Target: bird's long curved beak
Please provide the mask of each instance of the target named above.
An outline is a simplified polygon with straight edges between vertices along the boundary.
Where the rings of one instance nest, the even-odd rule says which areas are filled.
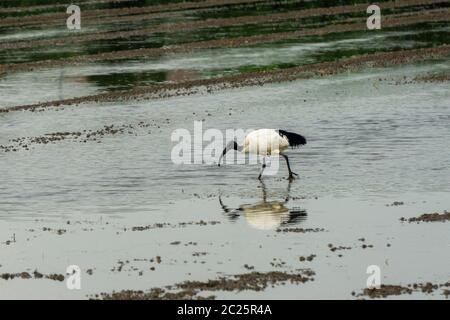
[[[218,166],[220,167],[222,159],[227,152],[228,150],[227,146],[222,152],[218,160]]]
[[[225,154],[230,150],[240,150],[240,148],[237,144],[236,141],[230,141],[227,145],[223,150],[222,153],[219,158],[218,162],[218,166],[220,166],[220,163]]]

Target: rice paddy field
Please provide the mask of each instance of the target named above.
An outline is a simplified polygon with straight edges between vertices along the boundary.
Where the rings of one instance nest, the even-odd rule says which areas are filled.
[[[81,16],[80,29],[70,30],[67,25],[69,4],[62,0],[6,0],[0,2],[0,299],[449,299],[450,280],[450,0],[377,1],[381,14],[381,28],[372,30],[367,26],[369,2],[362,0],[192,0],[188,1],[132,0],[77,0]],[[206,130],[274,128],[300,133],[307,138],[307,145],[286,151],[297,178],[290,181],[284,161],[277,174],[257,179],[261,165],[232,163],[221,166],[207,162],[178,164],[173,161],[174,133],[181,129],[193,134],[198,123]]]

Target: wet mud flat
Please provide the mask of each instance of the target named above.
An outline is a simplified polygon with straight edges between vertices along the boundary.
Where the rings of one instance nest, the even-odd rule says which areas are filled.
[[[81,35],[76,35],[38,40],[18,41],[0,43],[0,49],[5,50],[29,48],[43,46],[57,46],[69,44],[103,40],[113,40],[143,36],[150,36],[155,33],[175,33],[181,30],[188,31],[203,29],[217,28],[264,23],[270,23],[275,28],[279,22],[288,21],[294,21],[298,23],[297,19],[321,16],[329,16],[364,12],[365,4],[360,5],[331,8],[324,8],[310,9],[266,15],[254,16],[244,16],[232,18],[199,20],[192,22],[166,23],[150,28],[116,31],[105,31],[85,32]],[[322,35],[326,33],[363,30],[367,28],[365,16],[349,18],[345,16],[340,19],[331,20],[328,24],[328,28],[323,28],[323,24],[317,23],[305,23],[309,31],[285,33],[281,32],[267,34],[265,37],[257,36],[243,38],[235,37],[227,39],[235,44],[246,41],[247,45],[259,42],[267,42],[299,38],[312,35]],[[388,28],[416,23],[448,20],[448,9],[444,8],[420,10],[404,13],[390,14],[385,17],[384,26]],[[385,9],[407,7],[418,3],[401,2],[403,3],[385,3]],[[140,50],[140,55],[146,54],[146,51]],[[184,44],[184,50],[188,50],[189,46]],[[125,58],[118,55],[115,59]],[[215,45],[219,47],[220,41]],[[226,42],[222,42],[223,47]]]
[[[139,7],[126,7],[114,9],[105,8],[107,9],[88,10],[84,12],[84,15],[87,20],[94,20],[96,24],[100,21],[104,21],[106,17],[113,17],[115,22],[116,21],[120,20],[120,16],[136,16],[131,19],[142,19],[139,14],[159,13],[175,11],[206,8],[211,7],[215,7],[215,8],[223,6],[258,3],[264,2],[264,0],[210,0],[206,1],[192,1],[177,3],[171,3]],[[4,19],[0,22],[0,26],[20,26],[47,23],[61,23],[61,18],[65,18],[68,16],[64,13],[55,13],[43,16],[35,15],[30,15],[18,18],[14,18]]]
[[[94,130],[89,129],[80,131],[70,132],[67,131],[63,132],[56,132],[48,133],[43,136],[23,137],[11,139],[9,145],[0,145],[0,151],[7,152],[27,151],[35,145],[43,144],[56,143],[62,141],[69,141],[81,143],[94,142],[101,143],[102,138],[106,136],[111,136],[123,134],[137,134],[144,129],[151,127],[159,127],[155,124],[145,123],[141,121],[137,124],[132,124],[116,126],[114,124],[110,125],[107,125],[100,129]],[[151,131],[146,131],[146,133],[151,133]]]
[[[164,209],[169,215],[168,221],[147,225],[148,215],[140,214],[126,220],[104,216],[74,219],[65,222],[60,218],[16,221],[2,225],[2,231],[14,232],[14,241],[0,243],[1,254],[15,253],[10,261],[2,260],[0,267],[0,280],[4,289],[0,294],[3,299],[18,296],[28,298],[37,297],[50,298],[56,295],[61,298],[106,299],[209,299],[258,297],[263,298],[279,297],[279,293],[292,298],[316,297],[310,291],[317,291],[317,297],[358,299],[399,298],[423,298],[444,299],[448,296],[449,282],[424,273],[418,275],[431,257],[434,264],[444,263],[449,256],[432,245],[445,240],[448,223],[431,222],[434,235],[413,250],[407,245],[413,234],[427,234],[428,225],[408,225],[398,229],[402,224],[398,217],[428,207],[435,207],[440,197],[427,197],[426,203],[411,204],[412,197],[404,207],[388,208],[381,204],[365,203],[358,200],[324,198],[320,200],[306,199],[301,204],[308,213],[308,220],[301,222],[305,226],[320,225],[329,231],[314,233],[285,233],[274,230],[257,230],[258,222],[243,216],[230,225],[226,215],[210,211],[219,210],[218,199],[185,200]],[[82,290],[67,290],[66,283],[71,275],[61,271],[75,261],[82,267]],[[382,284],[378,290],[365,288],[367,265],[378,263],[383,271]],[[383,217],[385,224],[373,230],[368,226],[377,220],[357,217],[360,210]],[[348,213],[341,213],[339,218],[330,219],[331,208],[346,203]],[[400,278],[397,273],[404,268],[404,259],[416,266]],[[329,283],[339,284],[337,291],[328,292]],[[189,216],[203,219],[179,221],[180,209],[185,220]],[[347,224],[347,218],[359,224],[357,230]],[[445,278],[447,269],[435,270]],[[244,201],[233,197],[227,202]],[[115,243],[115,249],[111,251],[110,243]],[[20,262],[26,254],[27,263]],[[19,289],[27,285],[27,292]],[[210,221],[214,217],[221,222]],[[233,237],[226,236],[231,232]]]
[[[123,22],[123,18],[128,21],[147,19],[154,16],[145,15],[147,14],[160,13],[173,11],[199,9],[211,7],[210,8],[218,9],[222,6],[249,4],[260,4],[265,3],[274,4],[274,1],[254,0],[226,0],[222,1],[203,1],[165,4],[141,7],[127,7],[115,9],[91,10],[84,11],[85,20],[89,21],[93,20],[96,23],[100,22],[105,22],[105,18],[113,17],[115,21]],[[31,15],[18,18],[13,17],[4,19],[0,22],[0,26],[18,26],[33,25],[45,23],[61,23],[61,19],[66,17],[65,13],[53,13],[55,14],[37,15]],[[308,16],[328,14],[337,14],[349,12],[356,12],[365,11],[367,7],[367,3],[342,6],[335,6],[331,5],[328,7],[316,9],[317,8],[305,9],[303,15]],[[445,3],[447,1],[441,0],[407,0],[399,2],[380,1],[380,4],[386,9],[391,9],[406,6],[413,6]]]
[[[354,71],[365,66],[379,67],[416,62],[417,61],[433,59],[444,59],[450,55],[450,48],[449,44],[434,48],[416,49],[407,51],[375,53],[341,60],[334,62],[328,62],[284,69],[271,71],[257,72],[250,72],[233,76],[228,76],[220,78],[187,81],[176,84],[156,85],[145,88],[134,89],[126,91],[112,92],[77,98],[68,99],[60,101],[52,101],[35,104],[1,108],[0,113],[5,112],[29,110],[32,111],[45,109],[51,107],[78,105],[83,103],[120,101],[145,99],[159,99],[177,96],[185,96],[203,92],[212,92],[226,89],[253,86],[258,86],[270,83],[281,83],[302,78],[309,78],[315,76],[322,76],[331,75],[347,71]]]
[[[54,142],[33,144],[31,149],[2,153],[6,170],[2,173],[18,186],[31,176],[27,168],[32,165],[35,171],[31,184],[41,189],[2,190],[2,217],[0,247],[2,286],[0,297],[106,299],[194,299],[261,298],[430,299],[446,299],[448,295],[448,252],[442,248],[448,241],[448,207],[445,174],[442,152],[437,158],[420,157],[425,153],[422,148],[441,149],[447,128],[445,104],[448,98],[445,83],[437,82],[424,89],[422,82],[396,85],[380,80],[393,75],[392,69],[378,69],[376,75],[363,70],[352,75],[360,89],[348,89],[348,77],[340,74],[328,79],[318,78],[210,94],[160,100],[160,115],[143,102],[133,104],[131,115],[120,106],[99,109],[66,106],[59,111],[15,113],[23,123],[7,136],[20,131],[19,137],[53,137],[52,133],[58,133]],[[284,87],[284,95],[294,100],[300,89],[312,91],[309,100],[320,90],[330,93],[312,104],[314,110],[334,108],[335,93],[345,88],[357,95],[345,101],[344,111],[305,121],[305,132],[323,132],[314,141],[312,149],[294,151],[295,166],[302,172],[299,179],[290,183],[281,174],[266,178],[263,185],[255,179],[257,169],[244,166],[202,166],[193,171],[168,165],[167,152],[156,152],[160,142],[182,123],[205,117],[205,124],[214,127],[225,120],[231,123],[240,115],[233,104],[231,112],[226,102],[232,96],[247,107],[243,113],[253,120],[253,115],[272,104],[280,85]],[[316,155],[340,145],[344,149],[346,139],[358,135],[362,127],[379,133],[381,122],[389,134],[379,146],[381,155],[389,150],[391,156],[386,160],[374,158],[373,149],[369,147],[361,160],[331,151],[317,164]],[[416,93],[415,99],[398,100],[408,104],[380,112],[378,102],[397,93],[398,86]],[[66,284],[70,276],[64,272],[72,263],[81,267],[82,290],[68,290]],[[381,270],[382,286],[378,289],[366,289],[367,268],[377,264]],[[416,173],[394,178],[392,173],[404,167],[403,152],[414,150],[416,162],[405,168]],[[407,125],[425,119],[434,119],[421,126],[433,125],[432,137],[419,138],[414,135],[416,125]],[[330,122],[341,123],[346,132],[341,141],[325,135]],[[360,106],[357,119],[347,119],[345,113],[358,106],[360,98],[367,95],[376,100],[370,105]],[[103,142],[75,143],[78,132],[83,136],[100,130],[101,134],[91,136]],[[261,99],[258,108],[249,108],[245,97],[254,90],[262,90],[253,99]],[[431,99],[437,106],[433,114],[426,113],[422,106]],[[173,99],[182,99],[186,113],[172,107]],[[399,66],[395,71],[411,75],[412,66]],[[266,201],[278,202],[274,211],[264,211]],[[227,107],[222,109],[211,108],[211,98]],[[435,69],[431,63],[415,73],[431,72]],[[335,163],[344,163],[346,169],[339,176]],[[73,122],[91,111],[89,121]],[[380,178],[376,181],[368,169],[369,163]],[[89,165],[96,159],[102,159],[107,165]],[[29,199],[25,208],[20,206],[21,196]],[[57,170],[63,177],[55,180],[52,173]],[[110,115],[106,126],[97,122]],[[52,126],[46,125],[47,117],[56,120]],[[38,128],[29,133],[30,120]],[[416,175],[423,177],[421,183],[416,183]],[[330,182],[329,172],[334,172],[335,178]],[[43,159],[52,159],[50,168]],[[35,269],[44,277],[34,277]],[[355,153],[352,144],[346,152]],[[290,195],[288,204],[280,201]]]
[[[447,299],[449,294],[450,281],[445,283],[434,284],[429,282],[425,283],[419,283],[409,284],[405,287],[397,285],[382,285],[378,288],[374,288],[370,289],[368,288],[364,289],[362,293],[357,295],[357,297],[380,298],[385,298],[390,296],[409,295],[416,291],[420,291],[427,294],[434,292],[436,290],[442,289],[442,293]]]
[[[184,53],[193,52],[194,50],[209,49],[245,47],[258,44],[264,44],[295,39],[299,39],[310,36],[322,36],[328,34],[366,30],[366,24],[363,20],[354,22],[353,18],[348,22],[332,24],[325,27],[312,28],[304,31],[284,32],[280,32],[272,34],[230,38],[226,39],[199,41],[188,43],[176,44],[159,48],[144,48],[128,50],[124,50],[72,57],[54,60],[44,60],[25,63],[0,65],[0,73],[24,71],[30,71],[41,68],[72,65],[73,66],[101,61],[115,61],[127,59],[161,56],[168,54]],[[386,18],[385,24],[386,28],[390,28],[421,23],[442,21],[443,22],[448,21],[450,10],[439,10],[435,12],[431,11],[426,16],[422,13],[409,16],[402,15],[398,16],[394,15]],[[150,33],[159,31],[147,30],[137,32],[133,31],[120,33],[116,36],[109,33],[102,37],[81,36],[74,39],[67,40],[72,43],[78,40],[89,41],[127,38],[131,36],[146,35]],[[52,46],[65,43],[58,39],[54,40],[46,40],[36,41],[36,45],[43,45]],[[19,43],[5,43],[3,48],[12,49],[16,49],[27,48]],[[33,44],[33,41],[28,41],[23,44],[29,46]]]

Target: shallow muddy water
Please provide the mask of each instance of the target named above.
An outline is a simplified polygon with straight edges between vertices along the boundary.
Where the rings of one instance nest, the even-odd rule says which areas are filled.
[[[0,154],[2,183],[0,187],[0,272],[34,272],[65,274],[66,266],[74,264],[82,268],[82,290],[68,290],[64,282],[26,279],[1,280],[0,297],[85,298],[97,293],[125,289],[148,289],[189,279],[202,280],[246,272],[249,265],[257,271],[311,269],[315,272],[314,281],[298,285],[285,284],[259,292],[213,292],[219,298],[352,298],[351,292],[360,293],[366,285],[368,265],[379,265],[383,283],[445,282],[449,278],[448,223],[410,224],[401,222],[400,217],[412,217],[428,212],[442,212],[449,208],[450,94],[446,83],[395,84],[404,75],[449,68],[448,62],[358,72],[330,77],[147,102],[70,107],[42,112],[20,112],[1,115],[0,144],[6,145],[10,139],[64,131],[98,130],[105,126],[134,125],[123,133],[102,136],[97,141],[77,142],[70,139]],[[179,127],[193,132],[194,120],[203,121],[203,128],[283,128],[304,134],[308,140],[307,146],[289,152],[292,168],[301,177],[289,184],[284,163],[275,177],[265,177],[263,184],[258,181],[259,166],[230,164],[220,167],[213,165],[174,165],[171,161],[171,133]],[[416,292],[407,298],[445,298],[438,289],[432,296]],[[321,229],[315,232],[281,232],[286,228]],[[299,256],[316,255],[313,261],[299,262]],[[167,224],[160,228],[144,228],[157,223]],[[331,251],[329,244],[347,249]],[[148,261],[157,256],[161,257],[161,263]],[[386,206],[396,201],[404,203],[396,206]],[[143,231],[133,231],[132,227],[143,227]]]

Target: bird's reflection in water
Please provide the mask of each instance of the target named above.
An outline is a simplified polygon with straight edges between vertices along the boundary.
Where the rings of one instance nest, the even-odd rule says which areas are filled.
[[[243,204],[238,207],[240,208],[230,208],[224,204],[221,197],[219,197],[220,204],[226,216],[232,221],[236,221],[241,216],[243,216],[251,227],[262,230],[270,230],[285,226],[297,224],[306,219],[308,213],[304,210],[299,208],[294,208],[290,209],[286,206],[290,199],[291,180],[288,184],[286,195],[283,201],[267,201],[267,192],[266,187],[263,181],[261,181],[261,187],[263,195],[262,201],[252,204]]]

